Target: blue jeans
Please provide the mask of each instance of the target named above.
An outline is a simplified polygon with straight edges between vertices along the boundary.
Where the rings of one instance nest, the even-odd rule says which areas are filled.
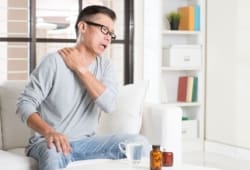
[[[129,141],[138,141],[146,143],[145,147],[149,144],[146,138],[140,135],[120,134],[104,136],[97,136],[99,135],[84,138],[80,140],[71,142],[70,143],[72,149],[71,153],[65,156],[62,152],[57,152],[55,147],[48,149],[46,141],[41,142],[34,145],[29,152],[28,156],[32,157],[38,161],[39,170],[56,170],[61,168],[65,168],[70,162],[81,160],[96,159],[121,159],[126,157],[120,150],[118,146],[120,142]],[[144,148],[144,154],[147,152]]]

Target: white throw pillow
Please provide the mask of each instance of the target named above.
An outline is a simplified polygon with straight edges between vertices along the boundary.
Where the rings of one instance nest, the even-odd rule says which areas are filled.
[[[142,120],[142,115],[144,100],[146,93],[148,85],[148,81],[144,81],[133,84],[125,85],[119,88],[119,92],[117,98],[117,104],[116,109],[114,112],[110,113],[101,113],[99,124],[97,131],[97,135],[98,134],[124,133],[137,134],[140,132]]]

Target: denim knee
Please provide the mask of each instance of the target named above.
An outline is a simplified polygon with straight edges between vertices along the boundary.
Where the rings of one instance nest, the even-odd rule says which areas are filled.
[[[70,160],[70,155],[66,156],[61,152],[57,152],[57,151],[54,145],[50,150],[48,147],[46,142],[44,141],[32,147],[32,148],[29,155],[30,156],[34,158],[38,161],[39,170],[53,170],[61,168],[64,168],[69,164]]]

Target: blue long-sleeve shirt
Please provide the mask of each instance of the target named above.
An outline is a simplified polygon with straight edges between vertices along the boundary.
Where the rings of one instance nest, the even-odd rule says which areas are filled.
[[[26,123],[29,116],[35,112],[39,112],[42,119],[45,121],[57,131],[64,134],[70,141],[78,140],[87,135],[93,134],[95,131],[98,123],[99,109],[109,112],[115,108],[117,91],[117,85],[114,77],[114,68],[112,63],[108,58],[100,57],[98,56],[94,62],[90,64],[88,68],[91,73],[106,86],[105,91],[95,100],[92,99],[83,84],[74,72],[67,67],[62,58],[57,52],[46,56],[32,73],[29,82],[17,100],[17,115]],[[40,141],[43,137],[37,133],[30,139],[30,144]]]

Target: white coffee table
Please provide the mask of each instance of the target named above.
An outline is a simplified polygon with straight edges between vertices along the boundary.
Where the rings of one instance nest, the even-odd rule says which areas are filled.
[[[136,167],[130,166],[126,160],[112,160],[102,159],[99,159],[95,160],[91,160],[74,162],[68,167],[63,170],[150,170],[148,162],[143,162],[138,166]],[[201,167],[193,165],[185,164],[182,165],[177,167],[163,167],[162,170],[218,170],[220,169],[213,168]]]

